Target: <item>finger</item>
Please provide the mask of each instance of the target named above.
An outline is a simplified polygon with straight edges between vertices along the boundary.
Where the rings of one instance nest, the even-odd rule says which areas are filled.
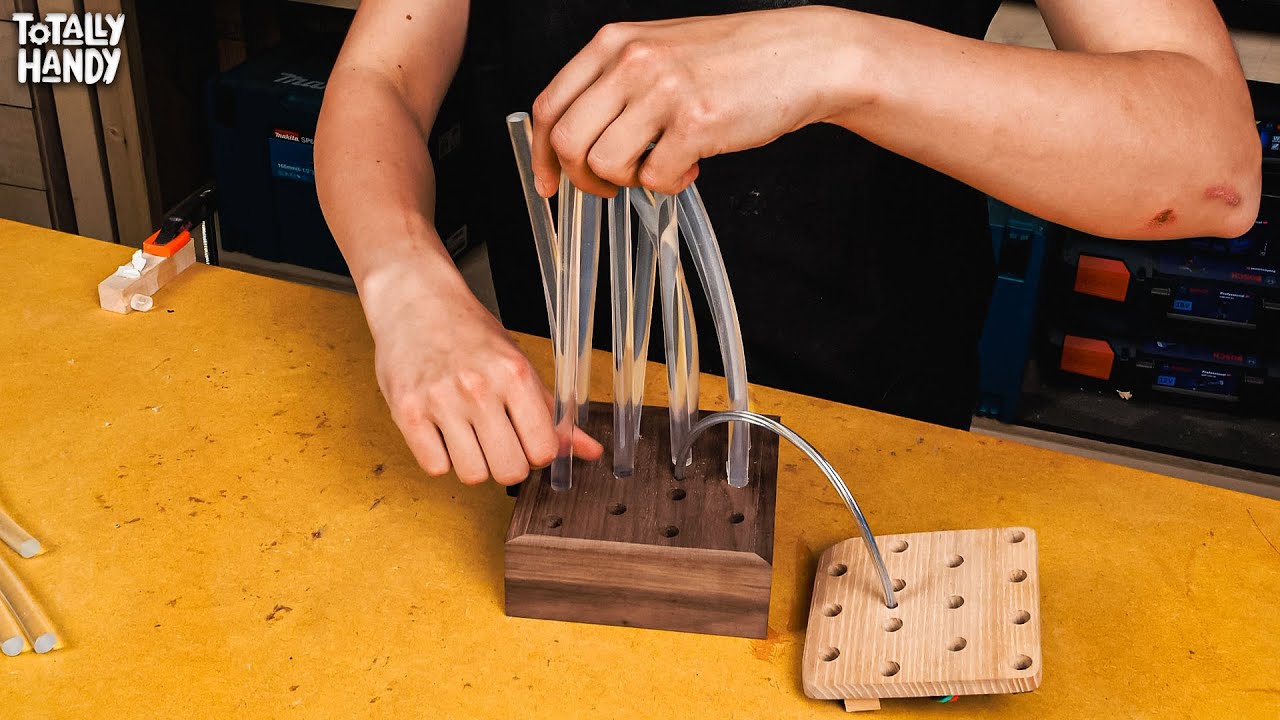
[[[489,476],[489,470],[472,426],[468,423],[453,419],[440,425],[440,429],[448,450],[451,461],[458,479],[465,484],[472,485],[484,482]]]
[[[570,439],[571,452],[576,457],[588,460],[598,459],[603,453],[603,445],[590,436],[584,429],[575,426]],[[553,411],[554,405],[554,399],[550,392],[543,388],[545,403],[549,411]],[[557,438],[557,453],[558,451],[558,436]]]
[[[506,400],[507,413],[519,438],[529,465],[536,468],[549,466],[556,456],[558,449],[558,442],[549,409],[539,396],[545,393],[545,389],[537,380],[533,379],[534,386],[518,388],[509,395]]]
[[[587,154],[587,163],[591,171],[600,178],[618,187],[633,187],[640,184],[638,175],[641,161],[650,146],[661,132],[661,121],[650,109],[652,105],[633,103],[623,110],[620,116],[607,127]]]
[[[588,434],[581,428],[575,428],[571,441],[572,445],[572,451],[574,456],[585,460],[598,460],[603,454],[604,450],[603,445]]]
[[[696,178],[698,171],[697,163],[701,158],[697,151],[681,133],[667,131],[658,141],[642,162],[638,179],[643,187],[666,194],[676,194],[683,190]]]
[[[523,481],[528,477],[530,469],[523,450],[505,410],[502,404],[495,399],[491,404],[487,404],[483,412],[472,420],[478,442],[484,454],[489,473],[500,485],[513,485]]]
[[[561,169],[550,139],[551,131],[572,104],[600,75],[607,59],[621,42],[624,32],[615,24],[601,29],[593,40],[560,71],[537,98],[533,105],[533,139],[532,154],[536,188],[543,197],[549,197],[555,193],[558,186]]]
[[[578,188],[593,194],[610,197],[616,194],[618,188],[594,173],[588,163],[588,154],[601,136],[622,113],[626,105],[625,94],[620,86],[607,74],[599,78],[577,97],[551,130],[550,141],[561,168]]]
[[[425,421],[409,428],[403,433],[407,444],[418,463],[429,476],[438,477],[447,474],[451,468],[449,456],[439,430],[433,423]]]

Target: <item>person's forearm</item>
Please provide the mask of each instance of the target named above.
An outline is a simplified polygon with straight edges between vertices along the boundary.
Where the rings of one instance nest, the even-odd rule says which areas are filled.
[[[1006,46],[964,38],[898,20],[848,12],[839,31],[848,35],[848,54],[831,69],[836,90],[827,99],[830,111],[824,118],[1045,219],[1104,236],[1131,239],[1161,239],[1196,236],[1236,236],[1248,229],[1257,213],[1260,181],[1260,153],[1247,96],[1241,99],[1241,77],[1181,53],[1160,51],[1105,54],[1055,51]]]
[[[380,284],[395,281],[389,276],[412,265],[415,270],[425,269],[440,283],[442,291],[466,288],[434,228],[435,180],[423,129],[390,83],[374,72],[357,69],[338,75],[328,89],[317,135],[316,157],[318,194],[330,227],[346,259],[362,296],[375,295]]]

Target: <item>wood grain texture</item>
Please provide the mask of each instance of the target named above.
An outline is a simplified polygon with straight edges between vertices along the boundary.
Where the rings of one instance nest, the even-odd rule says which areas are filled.
[[[671,472],[666,409],[646,406],[642,418],[635,475],[628,479],[615,478],[609,453],[596,463],[575,462],[573,490],[556,493],[541,472],[527,480],[516,505],[505,547],[505,602],[507,615],[762,638],[766,635],[772,569],[778,442],[770,433],[753,433],[750,486],[741,490],[728,486],[725,474],[726,426],[709,429],[695,444],[694,461],[683,482],[675,480]],[[594,403],[587,431],[611,448],[612,406]]]
[[[0,185],[0,216],[6,219],[47,228],[51,226],[51,220],[47,195],[45,191],[9,185]]]
[[[803,681],[806,694],[813,698],[847,699],[1019,693],[1037,689],[1042,677],[1037,538],[1029,527],[885,535],[877,539],[898,592],[898,608],[887,609],[871,558],[861,538],[846,540],[825,551],[818,565],[803,658]]]
[[[195,242],[189,242],[170,258],[159,258],[147,255],[148,263],[138,279],[129,278],[114,274],[102,281],[98,288],[101,308],[114,312],[126,314],[131,311],[130,302],[135,294],[151,296],[195,263]]]

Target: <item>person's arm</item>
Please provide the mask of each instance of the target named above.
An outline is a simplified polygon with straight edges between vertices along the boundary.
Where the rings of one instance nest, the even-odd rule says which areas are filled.
[[[460,480],[473,484],[491,477],[507,485],[525,479],[531,466],[547,465],[558,451],[545,390],[533,368],[498,322],[469,291],[434,228],[435,177],[425,140],[461,58],[469,6],[465,0],[364,0],[327,87],[316,143],[317,187],[326,219],[352,271],[377,348],[377,376],[394,418],[420,465],[432,476],[455,471]],[[579,433],[574,447],[584,456],[598,455],[599,445]]]
[[[908,22],[844,10],[812,7],[605,28],[554,80],[535,103],[535,162],[543,188],[563,168],[583,188],[610,194],[614,185],[639,183],[668,193],[693,180],[699,159],[763,144],[815,121],[835,123],[1042,218],[1099,235],[1129,239],[1240,235],[1252,226],[1260,196],[1260,149],[1244,78],[1226,30],[1211,0],[1041,0],[1040,6],[1060,51],[1013,47],[964,38]]]

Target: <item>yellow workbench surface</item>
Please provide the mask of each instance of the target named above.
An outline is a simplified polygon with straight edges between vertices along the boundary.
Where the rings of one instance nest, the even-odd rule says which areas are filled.
[[[372,345],[356,297],[198,265],[156,295],[156,310],[123,316],[99,310],[95,285],[129,258],[130,249],[0,221],[0,503],[46,545],[44,554],[26,561],[7,555],[58,624],[67,646],[50,654],[0,658],[0,717],[469,718],[842,718],[840,705],[804,698],[798,672],[816,557],[827,547],[858,532],[823,475],[791,447],[782,447],[769,638],[753,640],[507,618],[502,605],[502,542],[514,502],[495,484],[472,488],[422,475],[402,442],[374,382]],[[755,409],[780,415],[843,471],[878,534],[1022,525],[1038,530],[1045,676],[1040,690],[1024,696],[965,697],[947,706],[928,700],[888,701],[876,717],[1143,718],[1280,718],[1280,503],[762,388],[755,388]],[[547,379],[552,355],[546,340],[520,338]],[[596,355],[593,397],[608,398],[610,362]],[[723,402],[723,381],[706,378],[709,405]],[[649,369],[651,398],[662,403],[662,372]]]

